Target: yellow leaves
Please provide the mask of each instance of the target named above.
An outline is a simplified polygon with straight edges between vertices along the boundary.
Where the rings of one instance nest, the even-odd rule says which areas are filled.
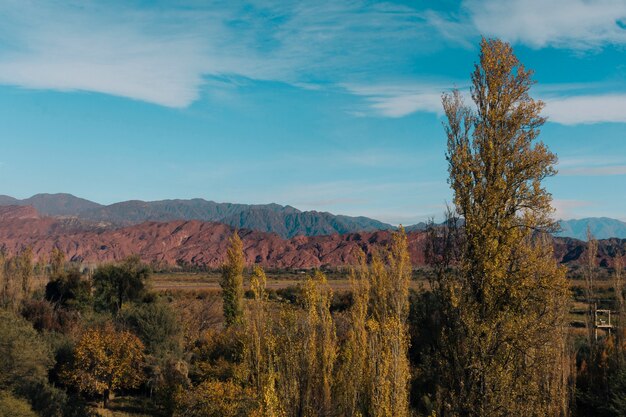
[[[210,380],[202,383],[195,388],[190,392],[180,393],[177,397],[177,409],[173,416],[198,417],[235,417],[243,415],[253,415],[255,409],[253,397],[251,390],[242,388],[242,387],[230,381],[223,382]]]
[[[408,287],[412,272],[406,235],[402,230],[393,236],[387,251],[374,254],[371,265],[362,264],[360,270],[351,272],[350,281],[353,292],[353,305],[346,315],[349,322],[344,346],[338,347],[335,321],[330,309],[333,294],[325,276],[319,271],[308,277],[302,286],[303,309],[287,307],[280,308],[277,321],[272,314],[265,314],[268,305],[261,295],[264,277],[260,269],[255,271],[251,280],[251,287],[255,297],[249,305],[251,314],[247,322],[246,354],[251,383],[256,387],[256,397],[260,405],[253,415],[274,416],[367,415],[405,417],[409,415],[408,396],[409,369],[408,352],[408,329],[405,321],[408,311]],[[268,317],[265,325],[257,321],[257,317]]]
[[[254,295],[254,299],[258,301],[262,301],[267,299],[266,289],[266,285],[267,279],[265,274],[262,268],[258,265],[253,269],[253,274],[250,280],[250,288]]]
[[[561,356],[556,346],[560,346],[567,296],[567,288],[563,270],[555,264],[550,244],[540,237],[552,229],[550,194],[541,186],[543,179],[554,174],[555,156],[537,139],[540,126],[546,121],[539,115],[543,104],[527,95],[532,82],[530,72],[521,65],[509,45],[498,40],[482,39],[480,61],[472,75],[472,97],[475,107],[466,106],[457,94],[444,96],[443,103],[448,122],[445,128],[448,145],[447,157],[456,210],[465,222],[461,264],[458,273],[441,272],[435,288],[444,308],[444,361],[444,386],[454,413],[469,415],[548,415],[551,404],[560,402],[564,389],[556,380],[554,365]],[[557,395],[546,396],[541,387],[548,386],[561,387]]]
[[[143,360],[143,345],[139,339],[128,331],[116,331],[110,323],[104,326],[86,330],[75,348],[72,367],[63,371],[62,376],[69,382],[77,386],[80,391],[96,394],[101,394],[121,388],[136,388],[143,380],[142,364]]]

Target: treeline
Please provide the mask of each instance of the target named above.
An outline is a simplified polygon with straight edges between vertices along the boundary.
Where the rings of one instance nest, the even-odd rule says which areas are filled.
[[[404,416],[460,415],[463,404],[472,413],[480,403],[473,399],[462,402],[458,394],[481,395],[485,402],[500,391],[461,391],[459,381],[470,379],[472,367],[453,367],[455,361],[466,360],[462,353],[474,360],[478,353],[469,350],[471,340],[458,344],[453,338],[469,337],[452,333],[450,317],[454,299],[441,292],[451,290],[435,280],[458,273],[458,268],[436,264],[429,290],[409,291],[410,270],[405,235],[396,233],[389,248],[374,255],[351,273],[349,294],[334,294],[323,273],[316,272],[288,292],[289,297],[270,299],[266,286],[267,278],[260,267],[246,272],[238,234],[232,236],[228,259],[222,271],[222,294],[184,293],[157,294],[149,290],[149,270],[134,257],[119,264],[103,265],[87,276],[65,261],[56,249],[42,270],[49,282],[42,288],[35,288],[16,304],[5,304],[0,317],[0,410],[10,416],[87,416],[98,412],[96,405],[156,416]],[[509,386],[505,391],[514,398],[528,397],[524,403],[516,404],[499,399],[482,407],[495,407],[487,415],[523,415],[622,415],[626,410],[623,399],[626,392],[626,363],[621,292],[616,290],[617,326],[610,337],[572,330],[558,335],[564,346],[548,344],[535,365],[528,356],[516,372],[523,377],[518,394]],[[15,270],[16,259],[5,257],[3,282],[20,283],[25,271]],[[518,383],[504,372],[497,376],[486,372],[492,390]],[[432,258],[449,238],[439,227],[430,233]],[[521,328],[518,341],[508,334],[509,343],[524,343],[530,349],[539,350],[527,328]],[[614,269],[614,288],[623,288],[620,268]],[[590,259],[588,280],[592,287],[596,269]],[[553,337],[554,328],[546,328],[541,343]],[[454,318],[472,324],[462,311],[458,310]],[[249,291],[243,292],[244,275],[249,276]],[[36,279],[35,265],[31,262],[30,274]],[[27,250],[16,258],[26,261]],[[457,230],[451,225],[445,233]],[[534,378],[539,381],[532,392]],[[499,357],[491,356],[492,365]],[[556,347],[560,355],[551,354]]]

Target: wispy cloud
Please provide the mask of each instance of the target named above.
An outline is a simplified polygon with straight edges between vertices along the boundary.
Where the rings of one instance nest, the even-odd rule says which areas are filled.
[[[626,4],[621,0],[515,0],[504,2],[497,0],[465,0],[459,9],[446,12],[418,9],[389,2],[369,2],[365,0],[322,1],[313,3],[272,1],[246,3],[235,0],[227,3],[217,2],[164,3],[158,7],[138,8],[137,3],[82,1],[54,2],[31,2],[9,1],[0,3],[0,83],[35,89],[99,92],[177,108],[189,106],[207,89],[220,93],[220,88],[212,80],[220,78],[223,85],[245,79],[277,81],[312,90],[338,85],[350,93],[363,98],[367,108],[351,110],[353,114],[401,117],[417,112],[441,113],[440,94],[455,85],[452,80],[388,82],[376,78],[382,73],[389,77],[407,75],[394,69],[411,67],[416,58],[449,44],[470,48],[481,33],[536,47],[552,46],[585,49],[608,44],[626,44]],[[546,111],[554,122],[567,124],[626,121],[626,94],[601,95],[551,96]]]
[[[626,123],[626,94],[592,94],[590,95],[585,95],[545,98],[546,106],[544,113],[548,116],[550,121],[561,124],[567,125],[586,124],[607,122]]]
[[[592,89],[598,88],[595,84],[579,84],[575,85],[563,84],[547,84],[538,89],[537,97],[543,100],[546,104],[544,112],[550,122],[566,125],[572,125],[602,123],[610,122],[615,123],[626,123],[626,94],[616,93],[607,94],[587,93]],[[354,115],[363,116],[374,114],[387,117],[402,117],[418,112],[427,112],[441,115],[443,111],[441,100],[441,95],[453,88],[461,88],[461,93],[468,97],[465,101],[469,103],[469,88],[457,81],[450,80],[446,81],[418,83],[365,85],[346,84],[342,86],[352,94],[363,97],[369,111],[360,110]]]
[[[521,43],[537,48],[549,46],[577,49],[586,49],[595,48],[608,44],[626,45],[626,31],[624,27],[626,20],[626,3],[622,0],[512,0],[508,1],[494,0],[465,0],[462,5],[469,15],[469,19],[478,33],[501,38],[514,43]]]
[[[344,88],[352,94],[364,97],[367,103],[371,113],[389,117],[402,117],[417,112],[426,112],[440,114],[443,112],[441,101],[441,96],[443,92],[451,90],[454,86],[454,82],[441,82],[437,83],[417,83],[395,84],[363,85],[345,84]]]
[[[279,81],[306,88],[319,88],[320,84],[358,76],[363,66],[373,70],[381,66],[398,64],[421,49],[432,48],[432,43],[421,45],[414,40],[425,38],[431,29],[427,18],[408,7],[388,3],[372,3],[364,1],[339,0],[333,2],[295,3],[275,2],[233,2],[179,3],[151,8],[133,8],[130,3],[104,2],[2,2],[0,9],[0,83],[36,89],[77,90],[103,93],[136,99],[170,107],[185,107],[198,98],[208,76],[232,75],[251,79]]]
[[[559,167],[559,175],[564,176],[611,176],[626,175],[626,158],[621,155],[605,155],[601,156],[580,156],[566,157],[559,160],[558,169]]]

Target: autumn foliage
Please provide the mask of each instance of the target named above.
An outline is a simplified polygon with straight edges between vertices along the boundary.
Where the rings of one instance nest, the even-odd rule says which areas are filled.
[[[142,369],[144,356],[143,351],[144,347],[142,342],[134,335],[127,331],[118,331],[110,323],[106,325],[86,330],[77,344],[73,354],[73,362],[70,368],[65,370],[63,374],[65,380],[82,392],[102,396],[106,405],[111,394],[119,389],[137,388],[144,380]]]

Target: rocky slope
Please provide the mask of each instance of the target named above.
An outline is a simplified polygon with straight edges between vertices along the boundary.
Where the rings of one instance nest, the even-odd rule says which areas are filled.
[[[8,253],[14,253],[27,246],[32,247],[36,257],[46,258],[55,246],[64,251],[70,260],[92,264],[120,260],[132,254],[138,254],[146,262],[158,262],[171,265],[178,263],[212,267],[218,267],[224,259],[229,237],[234,232],[230,226],[218,223],[194,221],[148,222],[112,230],[100,227],[95,223],[72,224],[63,219],[41,216],[31,207],[0,207],[0,244]],[[378,247],[387,245],[390,237],[390,231],[367,232],[306,237],[301,235],[290,239],[284,239],[273,233],[245,230],[241,230],[247,264],[257,264],[273,268],[305,268],[354,264],[359,250],[369,253]],[[555,254],[560,261],[571,265],[580,263],[587,244],[578,240],[555,238]],[[612,265],[613,256],[626,253],[626,240],[612,239],[600,241],[598,261],[607,266]],[[409,232],[409,248],[413,265],[424,265],[423,249],[426,235],[419,231]]]

